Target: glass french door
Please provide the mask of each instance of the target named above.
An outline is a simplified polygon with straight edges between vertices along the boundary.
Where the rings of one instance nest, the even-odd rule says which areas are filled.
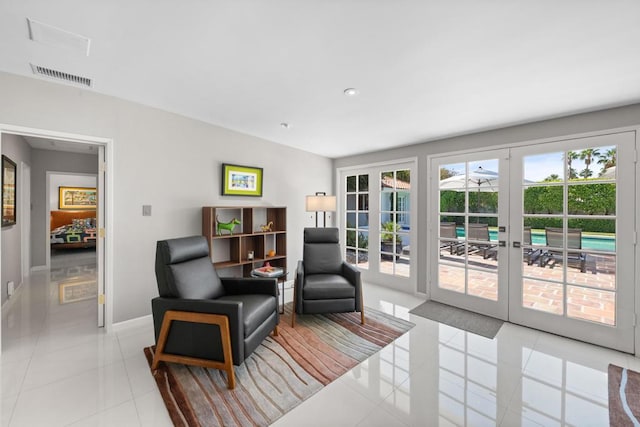
[[[412,256],[411,243],[416,241],[416,228],[412,221],[416,217],[415,162],[399,162],[368,167],[358,170],[354,169],[340,172],[341,190],[341,227],[346,261],[356,266],[361,270],[363,279],[408,292],[414,292],[416,287],[414,260]]]
[[[507,267],[509,254],[506,246],[508,213],[508,153],[505,149],[472,154],[434,158],[431,164],[430,233],[437,238],[432,239],[430,255],[431,265],[437,266],[430,269],[431,299],[506,320],[508,311]]]
[[[534,328],[627,352],[634,352],[635,244],[636,224],[635,132],[618,133],[431,159],[429,254],[430,266],[429,287],[432,299]]]
[[[627,352],[634,351],[634,337],[635,193],[635,134],[628,132],[511,149],[511,186],[510,191],[512,243],[510,248],[512,259],[509,319],[513,322]]]

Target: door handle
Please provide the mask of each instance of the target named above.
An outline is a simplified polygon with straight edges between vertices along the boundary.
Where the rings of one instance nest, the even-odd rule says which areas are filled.
[[[506,241],[500,240],[498,244],[500,248],[501,247],[506,247]]]
[[[521,248],[521,243],[516,241],[514,241],[513,244],[513,248]]]

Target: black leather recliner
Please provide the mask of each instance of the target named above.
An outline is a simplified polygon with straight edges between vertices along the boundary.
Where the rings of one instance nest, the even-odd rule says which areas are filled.
[[[210,259],[208,243],[204,235],[166,240],[157,242],[155,271],[160,296],[151,300],[157,346],[151,370],[156,370],[160,361],[183,363],[222,369],[227,372],[229,388],[235,388],[233,365],[240,366],[272,330],[276,336],[279,317],[276,280],[257,278],[219,278]]]
[[[309,314],[347,312],[361,312],[361,323],[365,324],[360,271],[356,268],[342,260],[339,238],[339,232],[337,228],[304,228],[304,237],[303,260],[298,262],[294,287],[294,310],[292,314],[292,326],[295,326],[295,314]]]

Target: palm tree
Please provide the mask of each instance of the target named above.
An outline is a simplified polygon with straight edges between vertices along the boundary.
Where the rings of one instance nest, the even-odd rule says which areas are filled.
[[[568,169],[569,179],[573,179],[577,177],[577,173],[575,169],[572,168],[572,161],[575,160],[579,159],[580,156],[578,152],[573,151],[569,151],[566,153],[567,165]]]
[[[585,169],[579,173],[581,177],[587,178],[593,175],[592,171],[590,170],[590,166],[594,158],[600,157],[601,153],[597,148],[589,148],[582,150],[579,154],[579,158],[584,161],[585,165]]]
[[[597,163],[602,165],[603,167],[602,173],[607,169],[611,167],[616,166],[616,157],[617,153],[615,147],[607,150],[604,154],[600,154],[599,159]]]

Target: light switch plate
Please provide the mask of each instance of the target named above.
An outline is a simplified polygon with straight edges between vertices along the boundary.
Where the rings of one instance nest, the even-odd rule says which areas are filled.
[[[145,216],[151,216],[152,208],[152,206],[150,205],[143,205],[142,208],[142,215]]]

